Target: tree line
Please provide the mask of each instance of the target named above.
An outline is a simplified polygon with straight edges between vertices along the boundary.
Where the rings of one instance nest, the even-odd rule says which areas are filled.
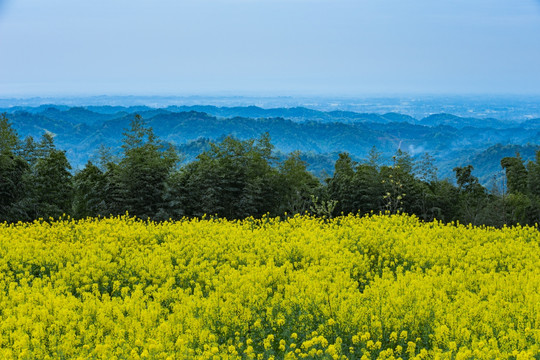
[[[339,154],[333,175],[321,181],[308,171],[298,152],[291,153],[283,160],[276,159],[268,133],[256,139],[242,141],[229,136],[211,146],[186,166],[179,166],[179,155],[174,147],[159,140],[140,116],[136,115],[123,134],[121,153],[117,157],[103,147],[96,162],[89,161],[83,169],[73,173],[64,151],[57,149],[52,135],[46,132],[38,142],[31,137],[20,139],[5,114],[0,117],[0,221],[14,222],[58,218],[65,214],[77,218],[129,214],[145,219],[162,220],[187,217],[215,216],[236,219],[267,214],[278,216],[306,213],[329,217],[351,213],[403,212],[416,215],[425,221],[437,220],[497,226],[540,223],[540,150],[536,155],[536,159],[525,164],[519,155],[503,158],[500,163],[506,174],[506,186],[487,190],[472,173],[471,165],[455,168],[455,184],[447,179],[438,179],[433,159],[428,153],[416,161],[406,152],[398,150],[389,164],[383,164],[380,154],[374,147],[366,161],[356,162],[346,153]]]

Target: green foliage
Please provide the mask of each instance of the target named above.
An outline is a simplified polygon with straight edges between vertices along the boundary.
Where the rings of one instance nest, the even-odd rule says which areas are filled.
[[[396,156],[393,156],[393,164],[390,166],[386,166],[381,169],[381,182],[384,188],[384,193],[383,198],[385,210],[393,214],[405,211],[404,210],[404,199],[407,195],[405,187],[405,182],[410,174],[407,170],[411,167],[408,161],[405,167],[401,167]]]
[[[113,214],[121,214],[129,211],[130,209],[126,208],[125,201],[126,196],[121,177],[121,169],[118,163],[113,162],[109,162],[104,165],[105,171],[104,173],[105,177],[105,183],[103,189],[103,193],[105,201],[101,210],[102,214],[106,215]]]
[[[360,213],[364,214],[374,210],[378,210],[382,208],[384,188],[379,170],[379,164],[371,161],[367,163],[360,164],[356,167],[356,171],[353,180],[353,187],[350,191],[354,193],[355,195],[354,207],[357,208]]]
[[[529,221],[529,212],[531,208],[532,203],[531,199],[522,193],[513,193],[508,196],[505,200],[507,204],[507,219],[509,219],[505,222],[511,225],[522,224],[527,224]]]
[[[383,183],[384,193],[383,197],[385,209],[391,213],[404,212],[409,213],[422,214],[423,209],[422,196],[422,192],[427,190],[424,183],[415,177],[413,173],[414,163],[410,155],[399,149],[392,158],[392,165],[381,168],[381,182]]]
[[[528,173],[518,152],[515,157],[506,157],[501,160],[501,164],[502,168],[506,170],[506,176],[507,180],[508,192],[512,194],[526,194],[528,190],[527,187]]]
[[[77,172],[73,178],[74,191],[73,210],[73,214],[75,218],[79,218],[94,217],[100,215],[107,215],[104,211],[106,200],[104,190],[106,187],[106,176],[99,168],[89,161],[83,170]]]
[[[459,190],[448,180],[441,180],[433,182],[428,185],[429,190],[428,190],[426,198],[425,206],[423,210],[424,217],[426,220],[437,219],[448,222],[459,219],[458,210],[459,212],[459,203],[455,200],[459,199]]]
[[[16,221],[21,218],[20,209],[16,204],[23,199],[24,193],[23,189],[21,186],[25,172],[27,171],[28,167],[22,158],[13,155],[5,154],[0,154],[0,222],[5,221]]]
[[[19,139],[17,133],[13,128],[5,113],[0,115],[0,155],[12,155],[18,149],[19,143]]]
[[[19,154],[20,146],[19,139],[16,132],[4,113],[0,117],[0,221],[16,221],[20,216],[20,210],[17,204],[24,196],[24,192],[21,186],[24,175],[28,168],[27,164]]]
[[[540,198],[540,149],[536,153],[536,157],[535,162],[531,161],[529,162],[527,167],[528,169],[528,191],[534,196]]]
[[[123,156],[119,164],[119,179],[124,198],[122,200],[124,207],[129,210],[131,214],[143,218],[147,218],[157,215],[165,206],[165,184],[178,159],[174,149],[158,141],[151,127],[147,127],[142,118],[137,114],[132,122],[129,130],[125,131],[122,147],[123,151]]]
[[[28,137],[22,145],[19,139],[5,115],[0,118],[0,221],[32,220],[38,218],[58,217],[65,213],[70,213],[72,196],[70,165],[64,152],[55,148],[53,136],[49,133],[45,133],[39,143],[34,142],[33,138]]]
[[[329,218],[340,213],[403,212],[415,214],[424,220],[460,221],[465,223],[494,225],[533,224],[540,222],[540,150],[533,161],[529,161],[526,166],[520,156],[503,158],[500,162],[507,175],[508,193],[496,191],[489,193],[474,175],[472,165],[454,168],[457,186],[446,180],[438,180],[433,158],[425,153],[417,162],[406,152],[398,149],[388,166],[382,163],[379,151],[373,146],[367,161],[356,161],[347,153],[338,154],[333,175],[323,185],[308,169],[302,153],[295,152],[277,157],[268,133],[264,133],[257,139],[241,140],[230,136],[217,143],[202,139],[194,145],[205,150],[193,161],[178,169],[179,157],[174,147],[159,140],[150,126],[138,115],[133,118],[129,128],[124,131],[120,155],[115,157],[106,147],[101,150],[96,164],[90,162],[73,176],[65,152],[55,148],[53,133],[46,132],[38,142],[31,137],[21,141],[6,116],[0,117],[0,221],[32,220],[70,214],[77,218],[123,214],[127,212],[140,218],[161,220],[186,216],[217,216],[235,219],[268,214],[279,216],[309,212]]]
[[[356,162],[353,161],[348,153],[341,153],[335,164],[335,170],[332,178],[328,182],[328,193],[330,198],[336,200],[337,204],[335,209],[337,213],[350,213],[355,211],[355,198],[353,181],[354,182]]]
[[[65,152],[51,148],[47,148],[47,155],[38,159],[36,163],[32,180],[32,185],[34,189],[32,201],[33,208],[33,218],[46,218],[50,217],[57,218],[63,215],[70,213],[72,200],[71,167],[65,155]]]
[[[419,160],[414,163],[414,173],[416,178],[421,181],[427,183],[432,183],[437,181],[437,168],[435,164],[435,159],[431,155],[427,153],[423,153]]]
[[[311,202],[310,209],[311,213],[317,216],[326,218],[331,219],[335,209],[338,202],[335,200],[319,200],[318,196],[311,195]]]
[[[272,153],[272,146],[266,133],[257,140],[240,141],[228,136],[219,144],[211,143],[211,149],[198,156],[197,160],[182,169],[174,191],[181,199],[186,215],[201,216],[205,214],[216,215],[233,219],[246,217],[251,215],[260,216],[267,212],[272,212],[279,204],[279,198],[275,197],[278,192],[279,176],[277,169],[271,166],[273,160]]]
[[[478,179],[472,175],[472,170],[474,169],[472,165],[468,165],[464,167],[457,167],[453,169],[456,175],[456,179],[459,191],[466,193],[470,193],[476,191],[479,185]]]
[[[500,171],[500,160],[519,151],[525,161],[534,160],[534,152],[538,147],[535,135],[540,130],[538,121],[516,122],[495,122],[491,119],[466,119],[444,114],[433,116],[422,121],[398,114],[362,114],[341,111],[323,112],[307,109],[258,109],[254,107],[237,107],[228,109],[200,106],[171,107],[167,109],[155,109],[140,106],[131,108],[90,106],[85,109],[46,105],[38,108],[10,109],[10,117],[22,137],[31,136],[39,140],[44,128],[55,134],[55,141],[64,147],[74,168],[83,168],[89,159],[98,164],[92,157],[98,139],[116,151],[121,147],[123,129],[128,128],[132,115],[144,111],[145,119],[158,137],[176,145],[179,152],[185,154],[188,162],[193,161],[198,154],[207,149],[207,143],[195,139],[205,139],[218,142],[227,134],[233,134],[236,138],[244,140],[258,137],[261,133],[268,131],[278,152],[285,154],[298,149],[304,154],[302,158],[308,161],[308,169],[318,176],[322,170],[331,175],[338,152],[348,152],[355,161],[362,160],[374,145],[387,160],[395,153],[396,134],[403,142],[403,149],[422,147],[436,156],[436,164],[440,169],[439,178],[453,178],[452,167],[472,164],[475,168],[475,174],[483,185],[487,186],[493,175]]]
[[[458,167],[454,168],[456,179],[458,186],[458,191],[459,195],[458,199],[459,207],[459,219],[466,223],[470,223],[474,225],[478,225],[484,222],[483,211],[486,207],[488,198],[486,189],[479,183],[478,178],[472,175],[473,168],[472,164],[464,167]]]
[[[278,189],[280,197],[280,201],[278,213],[282,213],[295,214],[304,213],[309,210],[311,198],[316,190],[321,184],[311,173],[307,171],[307,166],[305,162],[301,160],[299,152],[293,152],[279,165],[278,185]]]

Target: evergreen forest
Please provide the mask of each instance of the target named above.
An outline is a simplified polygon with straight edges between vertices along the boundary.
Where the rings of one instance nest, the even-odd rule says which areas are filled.
[[[322,179],[313,175],[297,150],[277,157],[269,133],[263,133],[256,138],[243,140],[228,136],[216,141],[210,141],[205,149],[190,162],[181,162],[182,157],[177,148],[159,139],[140,115],[133,116],[128,127],[122,134],[121,152],[112,152],[106,147],[101,148],[97,157],[74,172],[65,152],[55,145],[54,137],[47,132],[38,139],[31,136],[21,139],[5,113],[0,118],[0,222],[13,222],[69,216],[79,218],[129,214],[143,219],[162,220],[189,217],[221,217],[229,219],[259,218],[266,214],[273,216],[289,216],[306,213],[329,218],[348,213],[368,214],[382,212],[415,214],[419,219],[502,227],[506,225],[540,224],[540,151],[536,151],[535,160],[524,161],[518,153],[499,159],[506,178],[505,186],[487,189],[474,174],[474,167],[470,165],[453,167],[454,181],[438,178],[433,157],[427,153],[415,158],[405,151],[397,150],[389,162],[382,163],[380,153],[374,146],[365,160],[358,160],[343,151],[335,162],[333,174]]]

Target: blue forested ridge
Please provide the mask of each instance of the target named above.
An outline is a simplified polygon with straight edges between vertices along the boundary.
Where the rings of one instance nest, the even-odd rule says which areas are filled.
[[[154,108],[146,106],[101,106],[71,107],[63,105],[43,105],[34,107],[11,107],[0,110],[7,113],[15,128],[21,137],[31,136],[38,138],[45,132],[51,133],[59,147],[67,151],[67,156],[74,169],[80,168],[95,155],[98,148],[102,145],[118,150],[123,132],[135,113],[140,114],[162,140],[175,145],[182,154],[185,162],[192,160],[202,151],[206,149],[210,140],[218,140],[230,135],[240,139],[255,138],[267,131],[275,147],[276,155],[281,156],[295,150],[301,151],[303,159],[308,162],[310,170],[317,175],[332,173],[334,163],[340,152],[347,152],[355,159],[365,159],[374,145],[382,154],[383,160],[388,161],[398,148],[416,157],[426,152],[433,156],[439,171],[439,177],[453,177],[452,168],[472,164],[481,182],[486,185],[502,173],[500,158],[518,153],[526,161],[533,158],[540,142],[540,119],[526,119],[522,121],[485,118],[463,117],[446,113],[434,114],[421,119],[398,113],[361,113],[350,111],[323,111],[299,107],[267,109],[255,106],[222,107],[201,105]]]

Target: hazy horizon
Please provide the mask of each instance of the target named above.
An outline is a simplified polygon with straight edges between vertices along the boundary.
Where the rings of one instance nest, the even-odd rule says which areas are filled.
[[[0,98],[113,95],[185,96],[273,96],[380,97],[418,95],[540,95],[540,2],[536,0],[481,0],[472,2],[463,0],[417,0],[407,3],[397,0],[199,0],[146,2],[121,0],[84,2],[21,0],[0,0]]]

